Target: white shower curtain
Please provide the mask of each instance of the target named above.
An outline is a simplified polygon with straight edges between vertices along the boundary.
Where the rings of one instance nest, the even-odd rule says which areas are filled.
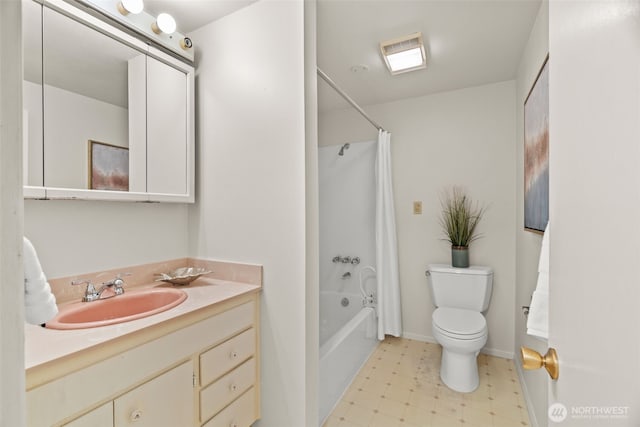
[[[386,334],[398,337],[402,334],[400,296],[396,228],[392,184],[391,158],[390,145],[390,133],[380,129],[378,137],[378,145],[376,171],[376,254],[377,288],[378,328],[378,339],[383,340]]]

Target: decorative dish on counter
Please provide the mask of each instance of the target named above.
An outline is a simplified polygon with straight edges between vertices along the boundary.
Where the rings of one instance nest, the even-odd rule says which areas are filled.
[[[172,271],[168,273],[160,273],[156,274],[157,277],[156,281],[161,281],[181,286],[189,285],[193,281],[199,277],[203,275],[211,273],[212,271],[203,268],[191,267],[183,267]]]

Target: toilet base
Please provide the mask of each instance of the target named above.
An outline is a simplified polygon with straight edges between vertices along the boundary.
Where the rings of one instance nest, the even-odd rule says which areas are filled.
[[[479,379],[477,361],[478,352],[462,353],[458,353],[450,351],[443,347],[441,367],[440,368],[440,377],[445,385],[454,391],[466,393],[474,391],[479,386]]]

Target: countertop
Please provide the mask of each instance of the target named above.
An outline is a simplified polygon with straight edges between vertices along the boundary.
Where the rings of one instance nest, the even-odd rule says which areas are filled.
[[[42,367],[55,361],[95,347],[100,347],[112,340],[136,333],[155,326],[165,324],[186,315],[207,307],[225,302],[237,297],[259,291],[262,286],[203,277],[198,279],[188,286],[176,287],[187,293],[187,299],[179,305],[169,310],[144,318],[128,322],[95,328],[72,330],[57,330],[44,328],[36,325],[25,325],[25,368],[28,374],[30,369]],[[173,287],[165,284],[153,284],[146,286],[141,286],[130,289],[141,289],[145,287]]]

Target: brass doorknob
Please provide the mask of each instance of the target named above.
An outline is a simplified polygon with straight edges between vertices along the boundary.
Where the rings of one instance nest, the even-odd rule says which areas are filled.
[[[521,351],[522,365],[525,370],[533,370],[538,369],[544,366],[552,379],[556,380],[559,376],[559,366],[557,354],[554,348],[549,348],[546,354],[543,356],[535,350],[522,346]]]

